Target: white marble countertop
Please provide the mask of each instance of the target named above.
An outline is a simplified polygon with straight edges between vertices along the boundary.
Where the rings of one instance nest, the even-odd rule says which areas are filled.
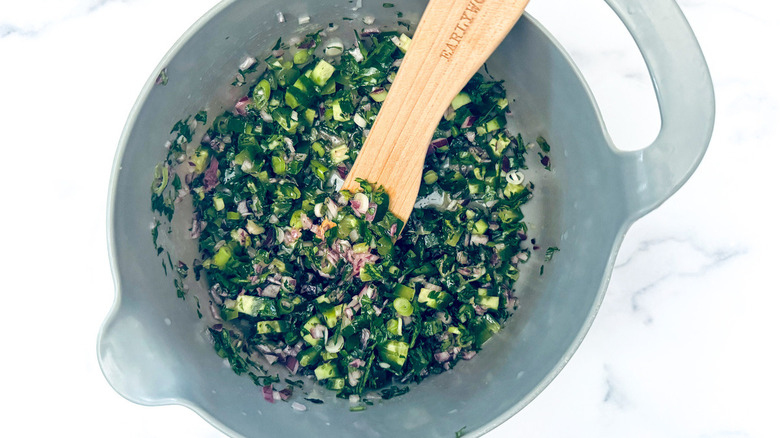
[[[534,402],[487,436],[492,437],[728,437],[780,437],[777,415],[779,386],[780,283],[776,275],[780,242],[776,171],[780,158],[780,93],[776,42],[780,41],[777,3],[764,0],[679,0],[709,61],[716,91],[718,117],[711,146],[695,176],[665,204],[635,224],[626,236],[606,298],[591,331],[567,367]],[[2,132],[2,274],[5,297],[2,388],[4,403],[2,428],[12,436],[214,437],[223,436],[195,414],[183,407],[141,407],[125,400],[110,388],[98,368],[95,351],[96,333],[114,298],[105,242],[105,203],[110,170],[120,132],[138,92],[162,56],[187,27],[218,1],[212,0],[4,0],[0,5],[0,113]],[[528,9],[565,45],[589,81],[615,141],[625,148],[638,149],[652,140],[660,124],[650,80],[636,47],[614,14],[602,1],[536,0]]]

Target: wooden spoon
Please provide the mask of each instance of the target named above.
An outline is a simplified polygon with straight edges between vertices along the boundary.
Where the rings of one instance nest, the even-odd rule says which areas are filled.
[[[430,0],[423,15],[389,93],[351,170],[345,179],[344,188],[354,191],[359,188],[356,177],[384,187],[390,198],[389,210],[405,222],[409,219],[418,194],[426,155],[434,132],[448,106],[509,32],[523,12],[529,0]]]

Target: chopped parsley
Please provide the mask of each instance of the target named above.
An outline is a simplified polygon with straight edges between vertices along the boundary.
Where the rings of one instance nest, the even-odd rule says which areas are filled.
[[[518,264],[528,261],[527,227],[521,209],[533,196],[534,185],[525,179],[527,149],[520,136],[507,131],[508,100],[502,83],[476,74],[455,99],[437,127],[426,161],[419,197],[441,200],[413,211],[406,225],[388,211],[389,198],[383,189],[363,180],[357,193],[338,190],[338,184],[349,171],[381,107],[409,40],[405,33],[385,32],[358,39],[358,44],[333,61],[316,58],[320,33],[310,34],[292,48],[278,40],[271,56],[264,58],[265,68],[232,112],[219,113],[208,127],[205,110],[174,125],[168,158],[154,169],[151,208],[170,222],[185,190],[194,207],[191,234],[197,240],[200,257],[189,266],[180,260],[175,267],[167,254],[178,296],[186,297],[185,277],[191,272],[209,281],[217,315],[210,330],[216,353],[227,360],[236,374],[246,374],[265,391],[281,379],[258,364],[256,351],[293,371],[291,375],[308,376],[340,397],[354,400],[374,390],[385,400],[410,392],[410,384],[441,373],[474,356],[514,311],[516,303],[512,288],[519,276]],[[285,399],[304,382],[288,378],[280,395]],[[360,411],[374,403],[366,399],[349,410]],[[206,136],[192,141],[199,123]],[[156,248],[159,221],[151,232]],[[557,248],[549,247],[544,260],[549,261]],[[539,138],[540,149],[548,153],[549,145]],[[316,405],[323,400],[305,398]]]

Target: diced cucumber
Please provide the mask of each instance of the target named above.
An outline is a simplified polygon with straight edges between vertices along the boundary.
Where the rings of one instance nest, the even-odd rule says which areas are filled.
[[[344,122],[351,120],[348,114],[345,114],[342,110],[341,105],[341,101],[338,100],[333,102],[332,108],[333,114],[333,119],[337,121]]]
[[[232,256],[232,252],[231,248],[227,245],[223,245],[212,258],[212,263],[220,269],[224,269],[227,263],[231,260]]]
[[[484,234],[487,230],[489,226],[487,222],[483,219],[478,220],[474,225],[474,231],[475,233],[480,235]]]
[[[487,296],[483,297],[479,297],[478,304],[482,307],[487,309],[498,310],[499,306],[500,298],[496,296]]]
[[[369,96],[376,102],[383,102],[386,98],[388,94],[387,90],[383,88],[378,88],[370,93]]]
[[[300,333],[304,340],[306,342],[311,345],[316,345],[321,343],[323,339],[316,339],[311,336],[310,332],[316,325],[321,324],[321,320],[316,316],[312,316],[303,326],[303,328]]]
[[[333,307],[323,312],[323,316],[325,320],[325,323],[328,328],[334,328],[338,322],[338,319],[342,316],[343,304],[338,305]]]
[[[452,100],[451,105],[454,110],[456,110],[465,105],[472,102],[470,96],[463,92],[461,92],[456,95],[456,97]]]
[[[321,380],[333,378],[338,376],[338,371],[336,367],[334,362],[327,362],[318,366],[314,371],[315,377],[316,375],[317,380]]]
[[[338,391],[344,388],[345,384],[345,379],[343,378],[331,378],[327,381],[326,385],[327,389],[335,391]]]
[[[401,370],[406,361],[408,354],[409,346],[406,342],[394,340],[388,340],[381,344],[380,344],[378,353],[383,362],[390,364],[391,368],[397,372]]]
[[[324,96],[325,95],[329,95],[335,93],[336,89],[336,81],[333,79],[331,79],[323,86],[320,94]]]
[[[315,110],[307,108],[304,112],[304,117],[308,125],[312,125],[313,124],[316,117],[317,113]]]
[[[288,327],[288,323],[285,321],[259,321],[257,324],[257,330],[258,334],[264,334],[281,333],[287,331]]]
[[[337,353],[332,353],[325,351],[321,351],[320,355],[323,361],[327,362],[335,359],[339,356],[338,355]]]
[[[413,300],[415,293],[415,289],[413,288],[399,283],[395,287],[394,292],[394,296],[404,298],[408,300]]]
[[[423,179],[426,184],[430,185],[435,183],[438,179],[438,174],[433,170],[429,170],[424,174]]]
[[[400,317],[396,319],[391,319],[387,321],[386,326],[388,332],[397,336],[402,336],[402,331],[403,325],[402,321]]]
[[[499,331],[501,327],[499,323],[490,315],[486,314],[487,315],[480,316],[477,322],[479,330],[477,332],[475,339],[478,345],[480,346],[486,342],[491,336]]]
[[[335,70],[335,67],[326,61],[321,59],[319,62],[311,72],[310,79],[316,84],[320,86],[325,86],[328,81],[331,77]]]
[[[308,50],[309,49],[301,49],[297,51],[296,51],[294,55],[293,56],[293,63],[297,65],[306,64],[310,59],[310,54]]]
[[[264,79],[259,82],[255,87],[253,94],[253,101],[255,105],[258,109],[262,109],[266,107],[270,98],[271,94],[271,87],[269,81]]]
[[[425,288],[421,288],[418,298],[418,302],[425,304],[429,307],[439,310],[447,306],[451,302],[452,298],[448,293],[441,291],[435,291]]]
[[[511,198],[512,196],[517,195],[523,192],[525,188],[525,186],[521,184],[514,184],[508,183],[504,189],[504,194],[507,198]]]
[[[297,355],[297,360],[301,366],[306,367],[316,364],[320,358],[321,346],[315,346],[302,351]]]
[[[395,45],[404,53],[406,53],[411,45],[412,39],[408,36],[403,33],[397,38],[393,38],[392,40]]]
[[[342,145],[331,149],[330,153],[331,161],[335,164],[341,163],[349,158],[349,149],[347,145]]]
[[[490,140],[489,144],[492,150],[494,157],[497,158],[501,156],[506,147],[510,144],[511,140],[502,132],[497,136]]]
[[[497,130],[501,128],[503,126],[502,125],[498,118],[493,118],[485,124],[485,128],[487,132],[492,132]]]
[[[198,147],[193,154],[190,160],[195,166],[194,170],[195,174],[199,174],[205,171],[206,167],[209,162],[209,153],[207,149],[200,147]]]
[[[261,316],[267,318],[275,318],[278,314],[275,300],[270,298],[245,295],[241,295],[236,300],[236,309],[240,312],[254,317]]]

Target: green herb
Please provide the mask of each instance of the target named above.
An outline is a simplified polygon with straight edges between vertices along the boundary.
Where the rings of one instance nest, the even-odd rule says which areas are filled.
[[[506,131],[507,95],[502,83],[477,74],[468,82],[436,129],[437,148],[426,157],[419,197],[435,195],[447,201],[441,208],[416,208],[405,225],[388,210],[389,197],[383,188],[361,180],[358,193],[337,191],[333,183],[348,173],[392,83],[408,37],[395,31],[362,38],[338,59],[318,59],[319,33],[310,34],[281,57],[267,56],[264,70],[249,89],[245,116],[227,112],[215,118],[207,132],[212,145],[193,144],[190,118],[179,121],[170,132],[174,137],[167,159],[154,170],[151,201],[153,210],[170,223],[180,191],[188,188],[194,210],[192,233],[197,236],[201,261],[174,266],[168,255],[168,266],[178,272],[174,282],[179,297],[187,295],[183,279],[193,272],[197,282],[203,275],[222,298],[216,306],[222,320],[211,332],[217,353],[228,360],[236,374],[247,373],[258,386],[279,383],[279,375],[249,372],[250,367],[263,369],[249,358],[248,351],[295,351],[300,375],[310,376],[342,398],[377,390],[385,400],[408,393],[408,384],[451,369],[466,355],[477,352],[511,314],[512,289],[520,274],[517,264],[526,261],[531,251],[525,242],[527,231],[521,207],[532,198],[533,184],[517,176],[527,168],[522,138]],[[290,389],[304,386],[301,380],[284,379]],[[208,118],[203,110],[193,119],[204,125]],[[372,402],[365,400],[350,410],[362,411]],[[278,39],[274,49],[288,48]],[[157,247],[157,225],[151,233]],[[178,174],[189,174],[184,185]],[[548,257],[558,250],[549,247]]]
[[[286,378],[285,377],[285,381],[288,385],[300,388],[303,388],[304,384],[305,383],[301,380],[293,380]]]
[[[466,426],[462,427],[462,428],[455,432],[455,438],[460,438],[464,436],[466,432]]]
[[[163,68],[158,75],[155,82],[157,85],[161,85],[163,86],[167,85],[168,81],[167,68]]]
[[[194,117],[195,120],[203,124],[207,123],[207,112],[204,110],[200,110]]]
[[[555,252],[560,251],[558,247],[548,247],[545,254],[545,261],[550,261],[552,260],[555,253]]]
[[[398,396],[405,394],[411,389],[407,386],[407,387],[400,388],[396,386],[392,386],[389,388],[381,390],[381,397],[386,400]]]
[[[548,153],[550,152],[550,146],[546,140],[546,139],[540,136],[538,136],[536,141],[540,148],[543,152]]]
[[[304,400],[306,400],[312,403],[317,404],[322,404],[324,403],[323,400],[318,399],[314,398],[304,398]]]

